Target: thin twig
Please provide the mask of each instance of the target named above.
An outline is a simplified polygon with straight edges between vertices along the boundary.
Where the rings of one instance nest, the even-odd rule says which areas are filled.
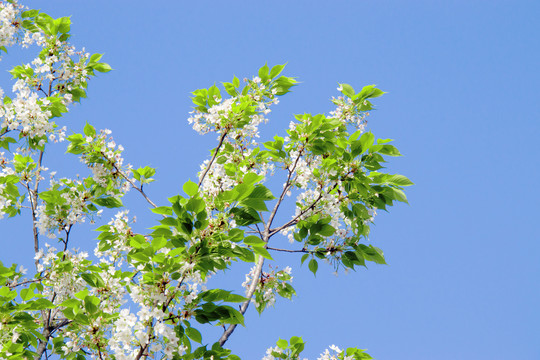
[[[6,286],[11,289],[16,287],[18,286],[25,285],[31,283],[41,282],[42,279],[29,279],[31,280],[26,280],[22,282],[19,282],[12,284]]]
[[[305,249],[296,250],[286,249],[277,248],[267,247],[267,250],[271,250],[283,252],[294,253],[312,253],[312,251]]]
[[[223,144],[224,140],[228,134],[228,130],[224,130],[220,137],[218,145],[215,149],[214,153],[208,165],[199,180],[198,185],[200,187],[205,177],[209,171],[218,154],[220,149]]]
[[[142,183],[140,188],[135,185],[133,181],[127,176],[122,172],[120,168],[118,168],[114,162],[110,162],[115,169],[127,182],[131,184],[131,186],[141,194],[149,204],[150,204],[155,208],[157,208],[157,206],[146,194],[142,189]],[[108,161],[108,158],[102,152],[102,156],[104,156]]]

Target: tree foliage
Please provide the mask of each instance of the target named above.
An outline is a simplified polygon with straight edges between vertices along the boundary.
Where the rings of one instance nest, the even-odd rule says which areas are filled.
[[[385,264],[383,250],[365,243],[377,209],[387,210],[395,201],[408,202],[402,188],[412,184],[405,176],[385,173],[383,165],[387,156],[401,156],[389,139],[378,139],[365,129],[373,99],[384,93],[372,84],[357,91],[347,84],[339,84],[340,96],[332,99],[333,109],[329,114],[297,114],[284,135],[259,143],[259,126],[265,123],[273,106],[297,84],[295,78],[282,75],[285,65],[263,66],[252,79],[237,79],[193,92],[194,109],[188,120],[199,134],[217,134],[217,144],[201,167],[197,182],[185,181],[182,194],[174,194],[164,203],[151,200],[142,187],[154,181],[156,170],[147,166],[135,168],[123,161],[123,147],[115,143],[109,131],[86,124],[82,133],[69,133],[62,119],[73,103],[84,100],[89,79],[112,69],[100,55],[77,51],[70,43],[70,18],[55,19],[37,10],[26,10],[14,1],[0,2],[0,49],[5,53],[10,46],[20,45],[38,53],[31,63],[15,66],[10,72],[14,79],[13,96],[2,96],[0,110],[0,206],[0,216],[32,216],[35,269],[32,277],[25,277],[25,268],[0,263],[0,359],[58,357],[64,359],[239,359],[224,346],[238,324],[242,325],[250,303],[260,314],[279,297],[290,299],[295,293],[290,266],[272,265],[274,252],[287,252],[316,275],[321,261],[329,262],[337,269],[364,266],[369,262]],[[57,143],[67,144],[67,156],[79,157],[88,170],[85,178],[59,177],[45,166],[43,154]],[[152,207],[148,216],[160,219],[145,233],[136,232],[121,199],[133,189]],[[227,271],[238,262],[253,263],[241,294],[205,286],[210,276]],[[73,228],[87,219],[98,224],[94,256],[69,248]],[[276,347],[269,349],[264,359],[298,359],[305,345],[299,336],[279,341]],[[371,359],[367,353],[357,348],[340,349],[334,346],[322,354],[320,359]],[[220,339],[209,339],[202,336],[209,325],[224,328]],[[100,216],[105,207],[119,210],[111,221]],[[55,246],[44,245],[43,236],[57,240]],[[288,245],[278,247],[277,237],[288,238]],[[288,220],[279,223],[281,213],[289,213]],[[270,179],[282,186],[273,189]]]

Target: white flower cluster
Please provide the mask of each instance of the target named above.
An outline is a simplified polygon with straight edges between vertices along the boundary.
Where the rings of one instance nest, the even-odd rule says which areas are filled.
[[[85,67],[85,60],[91,55],[83,50],[77,52],[75,47],[65,42],[58,40],[41,38],[35,41],[42,46],[50,45],[53,50],[43,59],[39,57],[33,60],[31,64],[34,71],[33,83],[37,84],[37,88],[41,90],[42,86],[48,82],[51,84],[55,81],[59,82],[57,86],[51,88],[51,95],[58,93],[63,94],[63,103],[68,106],[72,101],[71,95],[67,92],[80,85],[88,79],[88,73]],[[71,59],[76,55],[80,57],[80,61],[76,62]]]
[[[88,166],[92,171],[94,181],[100,186],[108,189],[106,194],[112,196],[118,195],[118,191],[123,195],[131,189],[131,184],[123,177],[130,173],[131,165],[124,166],[124,159],[121,155],[125,148],[121,145],[117,145],[111,136],[109,136],[112,132],[108,129],[103,129],[100,133],[93,136],[87,136],[85,139],[88,151],[82,154],[80,160]],[[108,184],[113,183],[110,188]],[[132,183],[136,180],[131,179]]]
[[[263,360],[276,360],[283,359],[283,354],[285,354],[284,350],[276,346],[277,347],[272,347],[267,349],[266,351],[266,355],[261,359]],[[309,360],[306,358],[302,359],[305,360]],[[275,354],[276,356],[273,355]]]
[[[238,96],[223,100],[216,97],[215,100],[218,104],[211,106],[206,113],[198,110],[193,111],[191,116],[188,120],[195,130],[202,134],[214,131],[222,135],[226,135],[218,155],[219,161],[214,161],[211,165],[208,159],[201,166],[200,178],[208,170],[201,185],[201,190],[211,198],[215,197],[218,193],[229,190],[238,184],[247,172],[252,171],[265,177],[274,171],[274,165],[267,162],[253,162],[253,151],[257,143],[256,139],[259,135],[259,126],[269,120],[264,116],[271,112],[270,106],[279,102],[275,95],[277,91],[275,89],[271,91],[262,83],[260,78],[256,77],[249,81],[250,90],[247,95]],[[255,111],[248,116],[247,123],[243,111]]]
[[[0,1],[0,46],[8,47],[13,45],[16,41],[16,36],[19,31],[19,24],[18,20],[22,7],[15,2]]]
[[[272,347],[267,349],[266,351],[266,355],[261,359],[264,360],[273,360],[280,359],[279,357],[277,358],[273,355],[276,354],[283,354],[283,350],[280,348],[276,346],[277,347]]]
[[[291,161],[288,167],[289,171],[296,173],[295,180],[295,184],[297,188],[303,189],[307,189],[309,185],[313,183],[317,178],[313,173],[314,169],[316,169],[320,167],[322,159],[321,156],[311,156],[307,157],[303,156],[303,150],[300,149],[296,150],[292,150],[290,154]]]
[[[0,126],[9,130],[19,129],[23,135],[29,136],[30,138],[43,137],[50,134],[54,140],[54,132],[55,126],[53,122],[49,122],[49,119],[52,115],[50,111],[46,110],[49,100],[39,98],[37,93],[32,91],[25,81],[20,79],[13,85],[13,92],[17,94],[16,98],[10,103],[5,103],[0,106],[0,117],[2,121]],[[45,140],[43,139],[40,145],[44,144]],[[63,138],[63,133],[58,136]]]
[[[0,87],[0,127],[17,131],[24,137],[30,140],[37,140],[31,147],[42,146],[48,141],[64,141],[66,128],[59,128],[51,119],[73,102],[73,96],[70,92],[84,88],[89,75],[86,69],[86,63],[90,55],[82,51],[76,52],[73,46],[52,36],[46,36],[37,28],[33,32],[23,28],[20,13],[23,8],[14,1],[0,1],[0,46],[10,46],[18,43],[24,47],[35,44],[44,49],[38,56],[28,64],[16,66],[11,73],[18,79],[12,88],[15,98],[3,100],[4,92]]]
[[[370,114],[368,113],[359,112],[356,108],[356,106],[349,97],[345,97],[339,96],[341,97],[331,99],[337,106],[335,110],[330,112],[329,118],[339,119],[344,125],[352,125],[363,133],[367,124],[366,117]]]
[[[323,352],[317,360],[354,360],[354,356],[347,356],[341,357],[341,355],[343,351],[338,347],[334,345],[331,345],[330,347]],[[330,351],[331,349],[332,353]]]
[[[56,203],[44,203],[37,206],[36,211],[36,226],[41,234],[51,238],[56,238],[55,231],[61,231],[68,228],[75,223],[84,223],[86,216],[89,212],[87,199],[90,198],[90,195],[84,186],[82,181],[78,180],[60,179],[60,183],[51,178],[51,189],[56,185],[61,184],[65,185],[60,196],[64,199],[64,204]],[[97,215],[101,214],[100,210]]]
[[[129,210],[122,211],[119,211],[115,216],[108,224],[110,228],[109,232],[115,235],[113,237],[102,240],[106,245],[107,250],[101,251],[97,245],[94,251],[94,255],[99,258],[100,263],[110,265],[114,265],[118,267],[122,266],[125,260],[125,255],[131,248],[128,243],[131,230],[129,223],[130,221],[128,217]]]
[[[351,226],[351,222],[345,215],[341,209],[346,200],[339,194],[344,192],[341,180],[329,180],[336,177],[336,170],[331,170],[330,172],[326,171],[321,167],[322,161],[322,156],[304,156],[302,149],[290,151],[290,161],[287,169],[294,174],[292,183],[297,189],[303,190],[296,196],[296,205],[295,213],[291,218],[301,220],[306,219],[315,214],[320,214],[331,219],[330,225],[336,229],[335,235],[341,237],[346,236]],[[288,227],[281,230],[281,234],[288,237],[290,243],[295,242],[292,234],[294,227]],[[290,125],[290,129],[295,129],[295,125]],[[316,168],[318,173],[314,174]]]
[[[135,314],[126,309],[122,309],[120,316],[114,323],[112,329],[112,335],[109,345],[117,359],[133,359],[138,352],[141,346],[148,346],[151,353],[161,352],[166,359],[172,359],[176,354],[183,355],[188,348],[180,344],[180,340],[175,333],[174,327],[166,323],[166,319],[172,314],[182,313],[182,319],[189,319],[192,313],[189,309],[192,305],[193,300],[197,297],[200,291],[206,290],[205,283],[208,278],[203,279],[200,272],[193,270],[194,264],[187,263],[180,269],[183,285],[178,288],[183,295],[185,308],[180,309],[181,303],[170,298],[177,296],[173,288],[164,286],[168,281],[169,274],[164,274],[163,282],[151,284],[137,284],[132,282],[129,286],[131,300],[139,307],[139,311]],[[122,221],[117,218],[114,222],[115,227],[120,231],[121,223],[125,223],[125,217]],[[141,265],[141,270],[145,267]]]
[[[336,230],[333,235],[326,236],[321,246],[332,247],[339,239],[347,236],[352,230],[351,220],[346,216],[344,211],[351,205],[351,201],[348,197],[343,181],[349,177],[353,176],[354,169],[361,166],[359,162],[351,164],[345,168],[332,166],[332,161],[328,161],[321,155],[314,155],[305,151],[309,135],[302,132],[304,127],[292,121],[289,125],[289,136],[300,140],[299,144],[292,143],[290,137],[285,138],[285,147],[289,153],[289,158],[286,165],[291,177],[290,183],[285,183],[283,187],[290,186],[300,191],[296,198],[296,206],[295,213],[292,218],[291,226],[282,229],[280,233],[288,238],[290,243],[294,242],[293,233],[295,229],[293,225],[316,214],[330,219],[329,225]],[[351,121],[359,120],[363,115],[354,115],[356,111],[354,103],[339,98],[343,105],[338,112],[331,113],[337,118],[341,119],[344,125]],[[364,220],[364,224],[372,223],[377,209],[368,207],[369,218]],[[311,117],[301,119],[306,126],[311,123]],[[354,125],[359,127],[360,122]],[[290,189],[286,195],[291,194]],[[302,139],[306,139],[305,145]]]
[[[203,112],[196,110],[189,113],[193,115],[188,118],[188,123],[192,125],[194,130],[202,135],[215,130],[220,130],[223,125],[223,122],[229,119],[232,114],[233,106],[239,99],[235,97],[221,101],[222,99],[216,97],[215,99],[219,104],[210,107],[207,112]]]
[[[176,334],[173,327],[165,323],[165,319],[169,313],[174,312],[174,302],[169,303],[167,315],[162,309],[171,294],[167,291],[164,292],[155,286],[145,285],[135,285],[130,285],[131,299],[139,306],[140,310],[135,314],[131,313],[129,309],[122,309],[119,317],[113,325],[112,336],[109,344],[117,359],[131,359],[135,357],[141,346],[149,346],[151,353],[162,352],[165,359],[172,359],[175,354],[183,355],[187,348],[179,344],[179,339]]]
[[[256,163],[245,163],[251,159],[253,149],[246,149],[243,151],[236,151],[228,153],[223,153],[221,157],[224,159],[223,163],[214,162],[201,183],[201,189],[205,194],[211,198],[216,197],[219,193],[230,190],[239,184],[245,174],[251,171],[264,178],[274,172],[274,164],[264,162]],[[200,165],[201,171],[198,176],[202,176],[205,169],[209,166],[210,160],[206,160]],[[235,164],[237,170],[232,174],[227,173],[227,164]]]
[[[274,269],[269,272],[262,272],[256,288],[255,296],[251,299],[258,311],[260,311],[269,306],[273,306],[275,303],[277,294],[282,294],[282,291],[287,288],[287,284],[292,282],[293,278],[291,275],[291,269],[288,265],[285,269],[278,271]],[[245,275],[245,281],[241,284],[245,289],[246,296],[253,281],[253,277],[257,267],[252,267],[249,273]],[[283,296],[290,297],[290,295],[281,295]]]
[[[268,120],[263,117],[271,112],[270,105],[279,103],[278,99],[274,97],[277,90],[268,91],[265,85],[261,83],[261,79],[255,76],[251,82],[251,90],[248,95],[236,96],[223,100],[215,95],[214,100],[217,103],[204,112],[197,109],[191,112],[188,121],[199,134],[205,134],[212,131],[220,132],[232,129],[233,132],[232,137],[238,136],[254,138],[258,136],[258,125]],[[256,102],[255,106],[258,112],[250,117],[249,123],[241,128],[237,128],[234,123],[235,119],[240,115],[242,103],[247,97]],[[265,98],[268,96],[273,97],[269,102]]]
[[[6,187],[6,183],[0,183],[0,219],[2,219],[6,213],[3,211],[8,207],[12,205],[12,200],[9,195],[5,193]],[[15,171],[10,167],[5,166],[8,162],[4,157],[4,153],[0,151],[0,163],[3,167],[0,173],[0,178],[15,174]]]
[[[47,98],[60,94],[63,105],[68,106],[72,101],[72,95],[67,92],[80,85],[89,77],[85,68],[85,59],[90,55],[75,51],[74,47],[64,42],[52,39],[51,41],[45,39],[41,33],[30,33],[26,31],[23,46],[27,46],[32,43],[36,43],[42,47],[49,47],[50,49],[44,59],[38,57],[29,64],[17,67],[22,72],[11,90],[17,95],[13,100],[5,103],[0,100],[0,112],[1,126],[11,130],[19,130],[21,134],[30,138],[40,138],[39,146],[43,146],[47,138],[51,141],[63,141],[65,137],[65,127],[58,129],[56,124],[50,120],[52,116],[50,109],[51,103]],[[82,59],[79,63],[72,60],[72,55],[79,55]],[[46,97],[38,96],[41,90]],[[3,97],[3,92],[0,88],[0,98]],[[6,7],[0,13],[11,6]],[[28,75],[28,70],[32,75]]]
[[[90,295],[100,298],[99,309],[105,313],[113,315],[119,312],[120,307],[127,302],[126,296],[127,292],[126,285],[130,280],[129,278],[123,279],[117,275],[123,270],[120,267],[125,259],[125,252],[129,250],[127,243],[128,235],[131,230],[129,224],[128,211],[120,211],[116,215],[108,224],[110,227],[110,233],[114,234],[114,238],[104,240],[109,247],[107,250],[99,251],[99,246],[94,250],[94,254],[99,258],[100,262],[101,271],[94,274],[99,276],[102,283],[99,288],[93,287],[90,288]],[[105,340],[100,338],[101,334],[111,330],[112,326],[108,319],[101,316],[95,318],[91,318],[91,324],[87,326],[80,328],[77,333],[66,331],[63,335],[65,339],[69,339],[62,349],[66,354],[78,351],[83,348],[93,348],[99,342]],[[118,321],[119,333],[122,334],[122,326],[129,322],[127,318],[121,316]],[[96,333],[96,329],[101,330]]]
[[[321,189],[308,189],[301,193],[297,197],[297,206],[294,217],[299,217],[299,219],[305,219],[316,213],[321,214],[331,219],[329,224],[336,229],[335,235],[339,237],[345,236],[350,228],[351,222],[342,211],[341,207],[345,200],[339,196],[339,192],[332,191],[333,185],[326,186]],[[318,205],[310,207],[315,203]],[[312,207],[310,211],[305,210]]]
[[[60,303],[72,297],[72,295],[82,290],[86,287],[86,283],[79,275],[87,264],[88,253],[68,250],[62,252],[60,257],[58,254],[58,250],[48,244],[45,244],[46,250],[40,249],[39,252],[35,255],[34,259],[39,261],[37,268],[38,272],[44,272],[43,276],[47,279],[43,281],[45,285],[43,295],[52,297],[55,293],[55,302]],[[71,263],[69,267],[64,266],[67,262]]]

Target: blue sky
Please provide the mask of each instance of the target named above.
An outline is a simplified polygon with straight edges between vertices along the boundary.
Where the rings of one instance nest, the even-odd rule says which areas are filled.
[[[72,15],[73,43],[91,52],[105,53],[104,59],[116,70],[90,81],[89,98],[78,105],[65,120],[77,131],[88,121],[98,128],[110,128],[132,165],[157,167],[157,182],[147,187],[150,196],[160,202],[181,191],[181,184],[196,177],[199,166],[215,143],[214,136],[199,137],[186,122],[191,106],[190,91],[233,78],[254,75],[260,66],[289,62],[284,73],[302,82],[275,107],[262,136],[282,135],[294,113],[329,113],[338,82],[346,82],[357,88],[373,83],[389,93],[375,101],[377,108],[370,117],[369,128],[377,137],[393,139],[405,157],[392,159],[388,170],[406,175],[417,184],[407,190],[410,205],[401,205],[377,217],[369,241],[384,250],[389,266],[374,266],[335,278],[330,267],[322,266],[316,279],[294,258],[281,259],[292,263],[296,296],[291,303],[283,300],[260,317],[253,311],[247,313],[247,328],[236,331],[227,345],[244,359],[260,359],[279,337],[302,336],[307,343],[306,357],[314,359],[329,345],[366,347],[376,359],[424,360],[437,359],[540,359],[540,282],[539,191],[539,122],[540,4],[536,1],[392,1],[388,0],[326,1],[171,1],[163,2],[123,1],[42,1],[25,2],[55,17]],[[6,254],[18,263],[33,253],[29,223],[14,219],[1,222]],[[147,205],[138,197],[126,201],[142,217]],[[77,246],[92,247],[92,234],[81,231]],[[244,281],[241,273],[233,273],[223,281],[233,286]],[[152,218],[139,220],[140,226],[151,226]],[[51,167],[59,162],[50,157]]]

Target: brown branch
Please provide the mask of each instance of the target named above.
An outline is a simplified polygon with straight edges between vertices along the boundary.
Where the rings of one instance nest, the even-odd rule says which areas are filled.
[[[283,225],[277,228],[271,229],[270,233],[271,235],[272,236],[280,231],[297,223],[300,217],[307,213],[308,211],[312,210],[322,197],[322,194],[319,194],[319,197],[307,208],[302,211],[296,216],[291,220]]]
[[[39,342],[38,349],[37,347],[36,353],[35,360],[40,360],[43,354],[46,350],[49,338],[51,334],[48,328],[45,328],[42,334],[45,339],[45,341],[44,341],[40,339]]]
[[[246,296],[247,300],[242,304],[239,311],[243,316],[245,313],[249,305],[258,285],[260,276],[262,272],[262,268],[264,263],[264,257],[260,256],[258,261],[254,275]],[[220,346],[223,346],[230,336],[234,331],[237,325],[238,324],[231,324],[224,332],[220,338],[219,341]]]
[[[272,234],[270,232],[270,228],[279,208],[280,205],[283,201],[291,185],[291,179],[301,154],[300,152],[293,166],[289,171],[288,177],[282,192],[271,213],[268,220],[265,224],[263,232],[261,232],[257,225],[256,225],[261,235],[261,239],[267,244]],[[240,308],[240,313],[244,315],[249,305],[258,285],[264,263],[264,258],[260,255],[250,286],[246,295],[247,300],[243,302]],[[236,324],[231,324],[224,332],[220,338],[219,341],[220,346],[223,346],[238,325]],[[268,248],[266,244],[264,248]]]
[[[228,133],[228,130],[224,130],[220,137],[218,145],[215,149],[214,153],[208,165],[199,180],[198,185],[200,187],[205,177],[209,171],[214,162],[221,147]]]
[[[146,194],[142,189],[142,183],[140,188],[135,185],[128,176],[127,176],[122,172],[120,168],[117,167],[115,163],[111,161],[111,163],[114,168],[127,182],[131,184],[131,185],[135,190],[139,191],[141,195],[145,198],[145,200],[155,208],[157,208],[157,206]],[[101,153],[104,158],[110,161],[105,155],[105,154]]]
[[[267,247],[267,250],[271,250],[283,252],[294,253],[311,253],[314,252],[306,249],[295,250],[287,249],[283,249],[277,248]]]
[[[31,283],[41,282],[42,279],[32,279],[30,280],[26,280],[22,282],[18,282],[13,284],[7,285],[10,289],[14,288],[18,286],[25,285]]]
[[[42,149],[40,153],[38,162],[34,189],[30,190],[29,186],[27,187],[30,193],[30,199],[33,225],[32,226],[33,230],[34,244],[34,250],[36,255],[39,251],[39,237],[37,227],[37,218],[36,214],[38,193],[39,180],[44,152]],[[35,262],[36,270],[37,270],[39,259],[36,259]]]

